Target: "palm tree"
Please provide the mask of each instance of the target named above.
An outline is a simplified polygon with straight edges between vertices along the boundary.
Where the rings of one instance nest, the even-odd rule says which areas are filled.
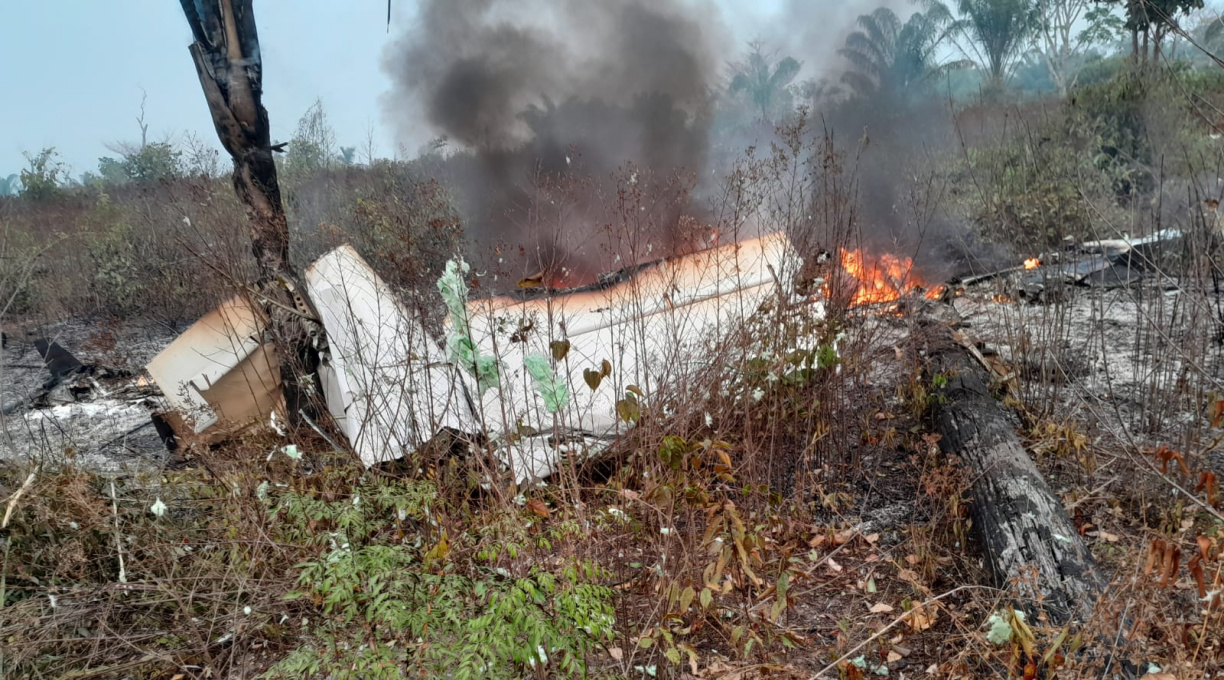
[[[975,62],[987,73],[991,85],[996,88],[1000,87],[1014,66],[1023,55],[1032,35],[1039,25],[1039,12],[1033,0],[957,0],[956,7],[960,17],[955,24],[956,33],[965,39],[958,45],[964,54]],[[946,5],[938,0],[927,0],[928,8],[940,7],[943,11],[947,11]]]
[[[744,60],[731,66],[732,76],[729,90],[733,94],[746,94],[753,105],[760,110],[762,117],[767,121],[771,121],[774,114],[782,112],[792,99],[789,87],[799,73],[801,66],[800,62],[790,57],[786,57],[772,64],[770,55],[765,54],[761,43],[750,43],[750,51]]]
[[[944,6],[933,6],[925,13],[915,13],[903,24],[892,10],[882,7],[858,18],[859,29],[848,36],[839,54],[850,62],[853,69],[842,75],[842,82],[857,95],[864,98],[886,97],[892,102],[903,103],[926,91],[933,78],[955,64],[937,65],[936,51],[947,38],[954,23],[950,14]]]

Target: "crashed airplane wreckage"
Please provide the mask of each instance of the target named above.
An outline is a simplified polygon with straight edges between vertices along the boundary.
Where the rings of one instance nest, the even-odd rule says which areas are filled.
[[[1028,259],[1024,265],[961,278],[953,283],[965,287],[1004,277],[1010,277],[1013,290],[1019,297],[1034,302],[1047,302],[1057,298],[1059,291],[1069,286],[1106,289],[1121,288],[1136,284],[1151,276],[1159,276],[1163,265],[1180,255],[1185,247],[1185,233],[1176,229],[1165,229],[1140,239],[1124,236],[1119,238],[1078,243],[1069,242],[1063,250]]]
[[[327,253],[305,271],[306,288],[325,328],[329,344],[319,371],[325,402],[339,428],[366,466],[402,458],[446,430],[493,442],[498,457],[521,484],[540,480],[555,472],[563,454],[591,455],[630,425],[624,403],[705,365],[703,346],[737,328],[770,300],[794,297],[792,282],[802,264],[788,238],[780,233],[633,267],[601,278],[600,283],[525,300],[503,297],[467,300],[466,265],[452,260],[438,284],[448,311],[444,343],[437,342],[356,251],[346,245]],[[226,302],[192,326],[147,365],[174,412],[164,417],[175,431],[207,442],[256,424],[269,423],[274,429],[285,416],[276,349],[263,338],[261,314],[243,297]]]

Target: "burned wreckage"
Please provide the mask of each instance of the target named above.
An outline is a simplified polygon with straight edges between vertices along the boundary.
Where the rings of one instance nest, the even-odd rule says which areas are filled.
[[[467,299],[467,265],[452,259],[437,285],[447,309],[443,341],[429,335],[422,320],[407,309],[371,267],[349,245],[336,248],[313,263],[305,272],[305,285],[329,341],[318,372],[325,402],[334,422],[367,467],[400,458],[447,431],[493,442],[497,458],[521,485],[552,475],[564,454],[592,455],[632,424],[626,405],[666,380],[676,380],[704,365],[702,345],[740,326],[770,300],[796,296],[792,282],[802,263],[787,236],[780,233],[643,264],[601,277],[598,283],[525,299],[506,297]],[[193,324],[147,365],[148,374],[163,392],[170,411],[162,416],[181,438],[212,441],[251,426],[278,428],[286,416],[275,345],[264,339],[262,313],[246,298],[236,296]],[[810,313],[821,314],[821,303],[809,301]]]
[[[465,265],[453,260],[437,284],[448,315],[440,337],[427,331],[423,320],[403,305],[390,288],[350,246],[340,246],[317,260],[305,271],[304,285],[328,339],[318,371],[323,400],[341,436],[367,466],[398,459],[445,433],[488,445],[521,484],[544,478],[554,471],[562,453],[595,454],[631,426],[637,399],[684,380],[707,363],[707,345],[742,327],[761,307],[779,296],[802,304],[801,313],[822,316],[825,298],[837,292],[804,280],[810,273],[785,234],[778,233],[628,267],[599,277],[595,284],[561,290],[533,288],[516,295],[468,299]],[[246,295],[222,302],[161,350],[147,365],[147,378],[82,362],[55,341],[33,341],[49,377],[29,386],[28,396],[7,398],[2,413],[26,412],[24,428],[51,432],[42,439],[126,441],[143,431],[136,447],[219,442],[251,427],[282,430],[289,416],[277,350],[265,329],[265,312]],[[929,288],[926,297],[941,297],[987,281],[1004,280],[1008,297],[1049,302],[1072,286],[1109,287],[1129,285],[1159,272],[1161,262],[1183,250],[1183,233],[1166,230],[1142,239],[1123,238],[1075,244],[1016,266]],[[903,297],[915,281],[909,263],[885,257],[876,261],[854,250],[830,265],[859,287],[850,305],[888,304]],[[46,427],[49,416],[80,420]]]
[[[1009,276],[1011,292],[1018,298],[1034,302],[1047,302],[1058,298],[1070,287],[1109,289],[1134,285],[1153,275],[1158,275],[1166,263],[1181,254],[1185,246],[1185,233],[1176,229],[1165,229],[1140,239],[1124,236],[1114,239],[1079,242],[1067,241],[1061,250],[1027,259],[1023,265],[965,277],[953,282],[965,287]]]
[[[1102,585],[1095,564],[1057,495],[1043,480],[994,395],[990,366],[958,320],[937,313],[957,290],[987,280],[1004,280],[1012,290],[1037,284],[1120,285],[1157,270],[1164,251],[1177,251],[1180,233],[1164,232],[1149,238],[1088,243],[1011,268],[960,280],[958,286],[920,286],[906,259],[845,251],[807,268],[786,235],[779,233],[621,269],[586,287],[469,299],[467,265],[452,259],[437,284],[447,315],[440,334],[431,334],[420,315],[410,310],[351,246],[340,246],[318,259],[304,272],[303,284],[327,338],[318,371],[322,400],[346,443],[367,467],[398,460],[443,437],[485,450],[521,487],[546,480],[568,462],[594,456],[636,425],[641,405],[709,368],[711,342],[748,339],[740,351],[750,352],[771,307],[819,319],[846,283],[848,305],[866,310],[882,304],[880,318],[894,318],[900,308],[923,314],[911,340],[947,380],[935,415],[941,449],[966,461],[975,474],[971,509],[992,571],[1004,585],[1037,568],[1040,584],[1031,594],[1059,621],[1084,614]],[[266,313],[247,296],[226,301],[178,336],[146,365],[150,379],[140,399],[159,403],[152,422],[181,442],[209,444],[255,428],[282,430],[290,414],[276,345],[268,340]],[[53,374],[79,381],[90,376],[79,364],[49,350],[46,357]],[[1017,549],[1036,535],[1067,537],[1066,542],[1039,542],[1040,549]],[[818,338],[798,337],[787,342],[818,345]],[[1051,299],[1046,289],[1030,297],[1036,302]]]

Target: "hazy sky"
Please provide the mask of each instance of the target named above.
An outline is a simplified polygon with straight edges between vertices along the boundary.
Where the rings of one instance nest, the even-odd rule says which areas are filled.
[[[147,92],[146,114],[151,140],[193,130],[215,143],[215,135],[187,47],[192,36],[176,0],[41,0],[37,2],[5,2],[0,5],[0,125],[0,173],[14,172],[24,164],[22,153],[54,144],[72,167],[74,175],[95,168],[98,157],[109,154],[106,143],[139,139],[138,116],[143,92]],[[353,146],[371,124],[385,153],[390,153],[389,139],[379,121],[378,94],[388,87],[378,63],[387,35],[384,0],[257,0],[256,9],[264,61],[265,103],[270,112],[274,137],[286,138],[305,109],[320,96],[344,144]]]
[[[99,156],[112,155],[106,144],[140,139],[136,121],[143,93],[147,93],[146,115],[151,141],[192,131],[219,148],[187,48],[191,35],[177,0],[40,0],[36,2],[0,1],[0,174],[16,172],[26,164],[22,154],[55,145],[75,175],[95,169]],[[414,0],[395,0],[391,31],[386,30],[386,0],[255,0],[264,64],[265,106],[269,109],[274,139],[287,140],[301,115],[317,97],[322,99],[341,145],[363,146],[367,132],[372,126],[379,155],[394,155],[393,131],[385,122],[379,99],[390,86],[380,64],[384,49],[414,16]],[[760,25],[781,0],[763,2],[720,0],[728,23],[747,41],[749,26]]]

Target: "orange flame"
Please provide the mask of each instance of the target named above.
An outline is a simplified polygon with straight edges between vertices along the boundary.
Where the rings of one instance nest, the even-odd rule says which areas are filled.
[[[1024,267],[1026,270],[1030,270],[1035,269],[1041,266],[1041,262],[1039,258],[1030,258],[1025,260]]]
[[[841,249],[840,253],[842,270],[853,279],[857,287],[851,299],[851,306],[889,302],[900,299],[903,295],[923,291],[926,287],[913,270],[912,258],[885,254],[874,258],[859,250],[849,250]],[[926,298],[937,299],[943,292],[943,286],[937,286],[924,292]]]

